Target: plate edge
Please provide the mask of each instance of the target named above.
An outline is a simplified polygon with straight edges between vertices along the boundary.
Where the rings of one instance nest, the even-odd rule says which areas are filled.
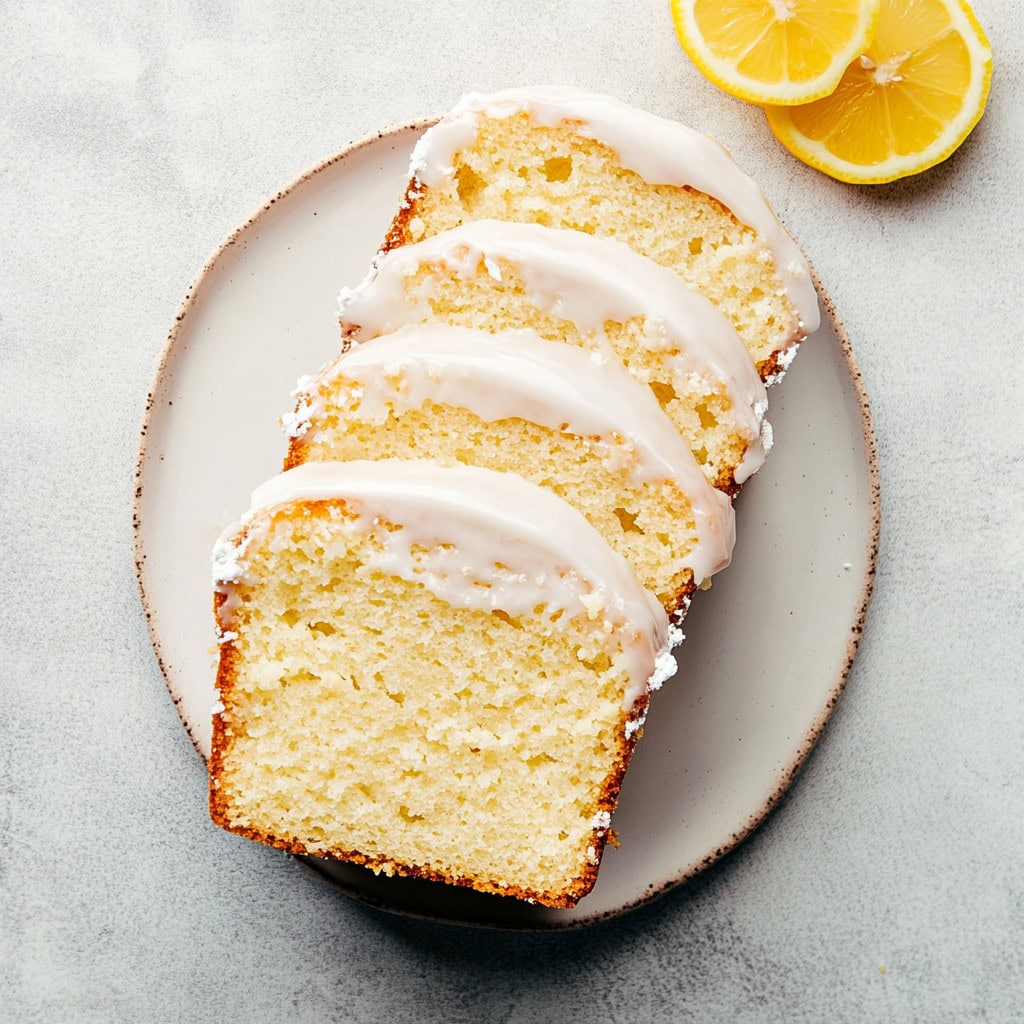
[[[455,920],[405,910],[367,898],[339,884],[306,861],[295,861],[330,885],[366,905],[400,916],[450,925],[505,931],[539,932],[572,930],[606,922],[648,905],[691,880],[733,852],[763,824],[792,785],[822,735],[844,691],[862,636],[875,581],[881,529],[881,491],[876,438],[870,403],[847,331],[813,264],[808,260],[812,282],[838,339],[848,375],[858,402],[868,471],[871,522],[867,544],[867,565],[844,662],[821,713],[806,731],[798,754],[781,772],[766,803],[712,853],[652,887],[651,892],[616,909],[584,917],[518,924]],[[306,181],[363,148],[394,135],[413,130],[425,130],[440,119],[430,115],[365,134],[302,173],[268,199],[238,227],[231,231],[209,256],[187,290],[156,360],[142,417],[138,452],[133,472],[132,531],[136,582],[151,644],[166,687],[176,708],[181,703],[171,687],[168,668],[153,623],[144,581],[146,557],[142,545],[140,509],[147,452],[147,436],[159,384],[180,329],[195,302],[201,286],[226,250],[265,213]],[[184,726],[194,749],[206,762],[189,725]]]

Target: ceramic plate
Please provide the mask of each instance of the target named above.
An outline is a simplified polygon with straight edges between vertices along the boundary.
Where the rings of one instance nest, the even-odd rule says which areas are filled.
[[[441,920],[505,927],[556,928],[591,923],[639,905],[688,879],[732,848],[762,820],[794,777],[838,700],[857,643],[870,591],[878,532],[877,478],[868,406],[844,331],[819,283],[824,326],[805,343],[786,380],[769,393],[776,443],[771,459],[739,496],[735,561],[692,606],[677,677],[654,696],[647,727],[626,778],[614,824],[622,845],[607,850],[596,887],[573,911],[556,911],[415,879],[386,879],[356,866],[306,859],[304,864],[358,899],[390,910]],[[277,425],[295,381],[337,354],[335,294],[362,279],[403,192],[410,149],[426,122],[388,130],[354,144],[280,193],[228,239],[203,270],[176,317],[149,399],[136,483],[136,546],[139,578],[153,643],[184,725],[201,755],[209,751],[215,672],[209,553],[218,532],[247,508],[251,489],[278,471],[287,445]]]

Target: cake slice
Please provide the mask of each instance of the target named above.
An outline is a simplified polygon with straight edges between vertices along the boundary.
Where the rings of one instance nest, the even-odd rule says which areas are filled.
[[[690,451],[649,390],[634,380],[615,358],[596,360],[580,348],[550,343],[529,330],[493,333],[444,325],[406,327],[350,349],[297,392],[297,411],[286,420],[292,437],[286,467],[312,461],[429,457],[442,463],[474,465],[518,474],[558,494],[576,508],[629,563],[642,584],[657,595],[670,612],[684,613],[694,588],[729,563],[735,534],[733,508],[727,495],[710,486]]]
[[[470,94],[422,137],[413,154],[407,194],[383,245],[388,250],[473,220],[488,218],[531,222],[614,237],[669,268],[706,294],[733,321],[764,381],[775,381],[788,365],[801,338],[818,327],[818,306],[807,263],[768,205],[758,185],[738,168],[727,152],[708,136],[603,96],[566,88],[521,88],[489,95]]]
[[[363,341],[409,323],[451,323],[491,330],[528,326],[546,338],[585,348],[605,362],[617,357],[637,380],[648,385],[691,449],[710,482],[731,495],[762,464],[771,441],[765,390],[736,331],[705,297],[681,283],[676,275],[618,242],[573,231],[546,228],[538,225],[485,220],[472,222],[382,255],[358,288],[344,290],[339,298],[340,320],[346,344]]]
[[[248,515],[221,536],[214,553],[215,605],[221,640],[210,776],[213,821],[234,832],[286,850],[355,862],[387,874],[420,876],[560,907],[572,906],[594,883],[619,789],[646,711],[649,690],[675,668],[667,647],[677,633],[659,604],[587,522],[561,499],[513,474],[413,461],[306,463],[275,478],[255,492]]]

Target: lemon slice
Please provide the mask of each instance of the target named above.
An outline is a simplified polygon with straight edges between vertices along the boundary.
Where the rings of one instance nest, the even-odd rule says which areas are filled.
[[[833,94],[800,107],[769,107],[766,112],[772,132],[797,158],[837,179],[854,183],[882,183],[922,171],[946,159],[964,140],[983,114],[991,82],[992,58],[990,46],[971,9],[960,0],[884,0],[874,40],[863,55],[850,65]]]
[[[706,77],[732,96],[760,104],[803,104],[832,92],[850,62],[866,49],[877,20],[880,0],[682,0],[671,0],[672,15],[681,46]]]

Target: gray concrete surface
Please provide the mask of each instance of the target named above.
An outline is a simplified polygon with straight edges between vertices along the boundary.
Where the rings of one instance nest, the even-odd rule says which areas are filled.
[[[1024,626],[1024,393],[1020,333],[1024,235],[1021,0],[976,3],[995,46],[997,72],[987,115],[966,145],[946,164],[919,178],[867,190],[838,184],[795,162],[775,144],[759,112],[715,91],[680,54],[663,0],[496,3],[140,3],[0,2],[0,445],[0,1020],[14,1022],[198,1021],[519,1022],[1009,1022],[1024,1018]],[[221,833],[205,819],[204,771],[176,717],[149,644],[135,585],[131,547],[131,476],[147,387],[174,311],[207,255],[272,192],[357,135],[449,106],[463,91],[542,81],[588,85],[715,133],[753,174],[813,259],[846,322],[874,405],[885,503],[880,572],[865,638],[844,699],[806,769],[767,825],[725,862],[653,906],[593,930],[548,936],[473,932],[379,915],[328,889],[280,856]]]

